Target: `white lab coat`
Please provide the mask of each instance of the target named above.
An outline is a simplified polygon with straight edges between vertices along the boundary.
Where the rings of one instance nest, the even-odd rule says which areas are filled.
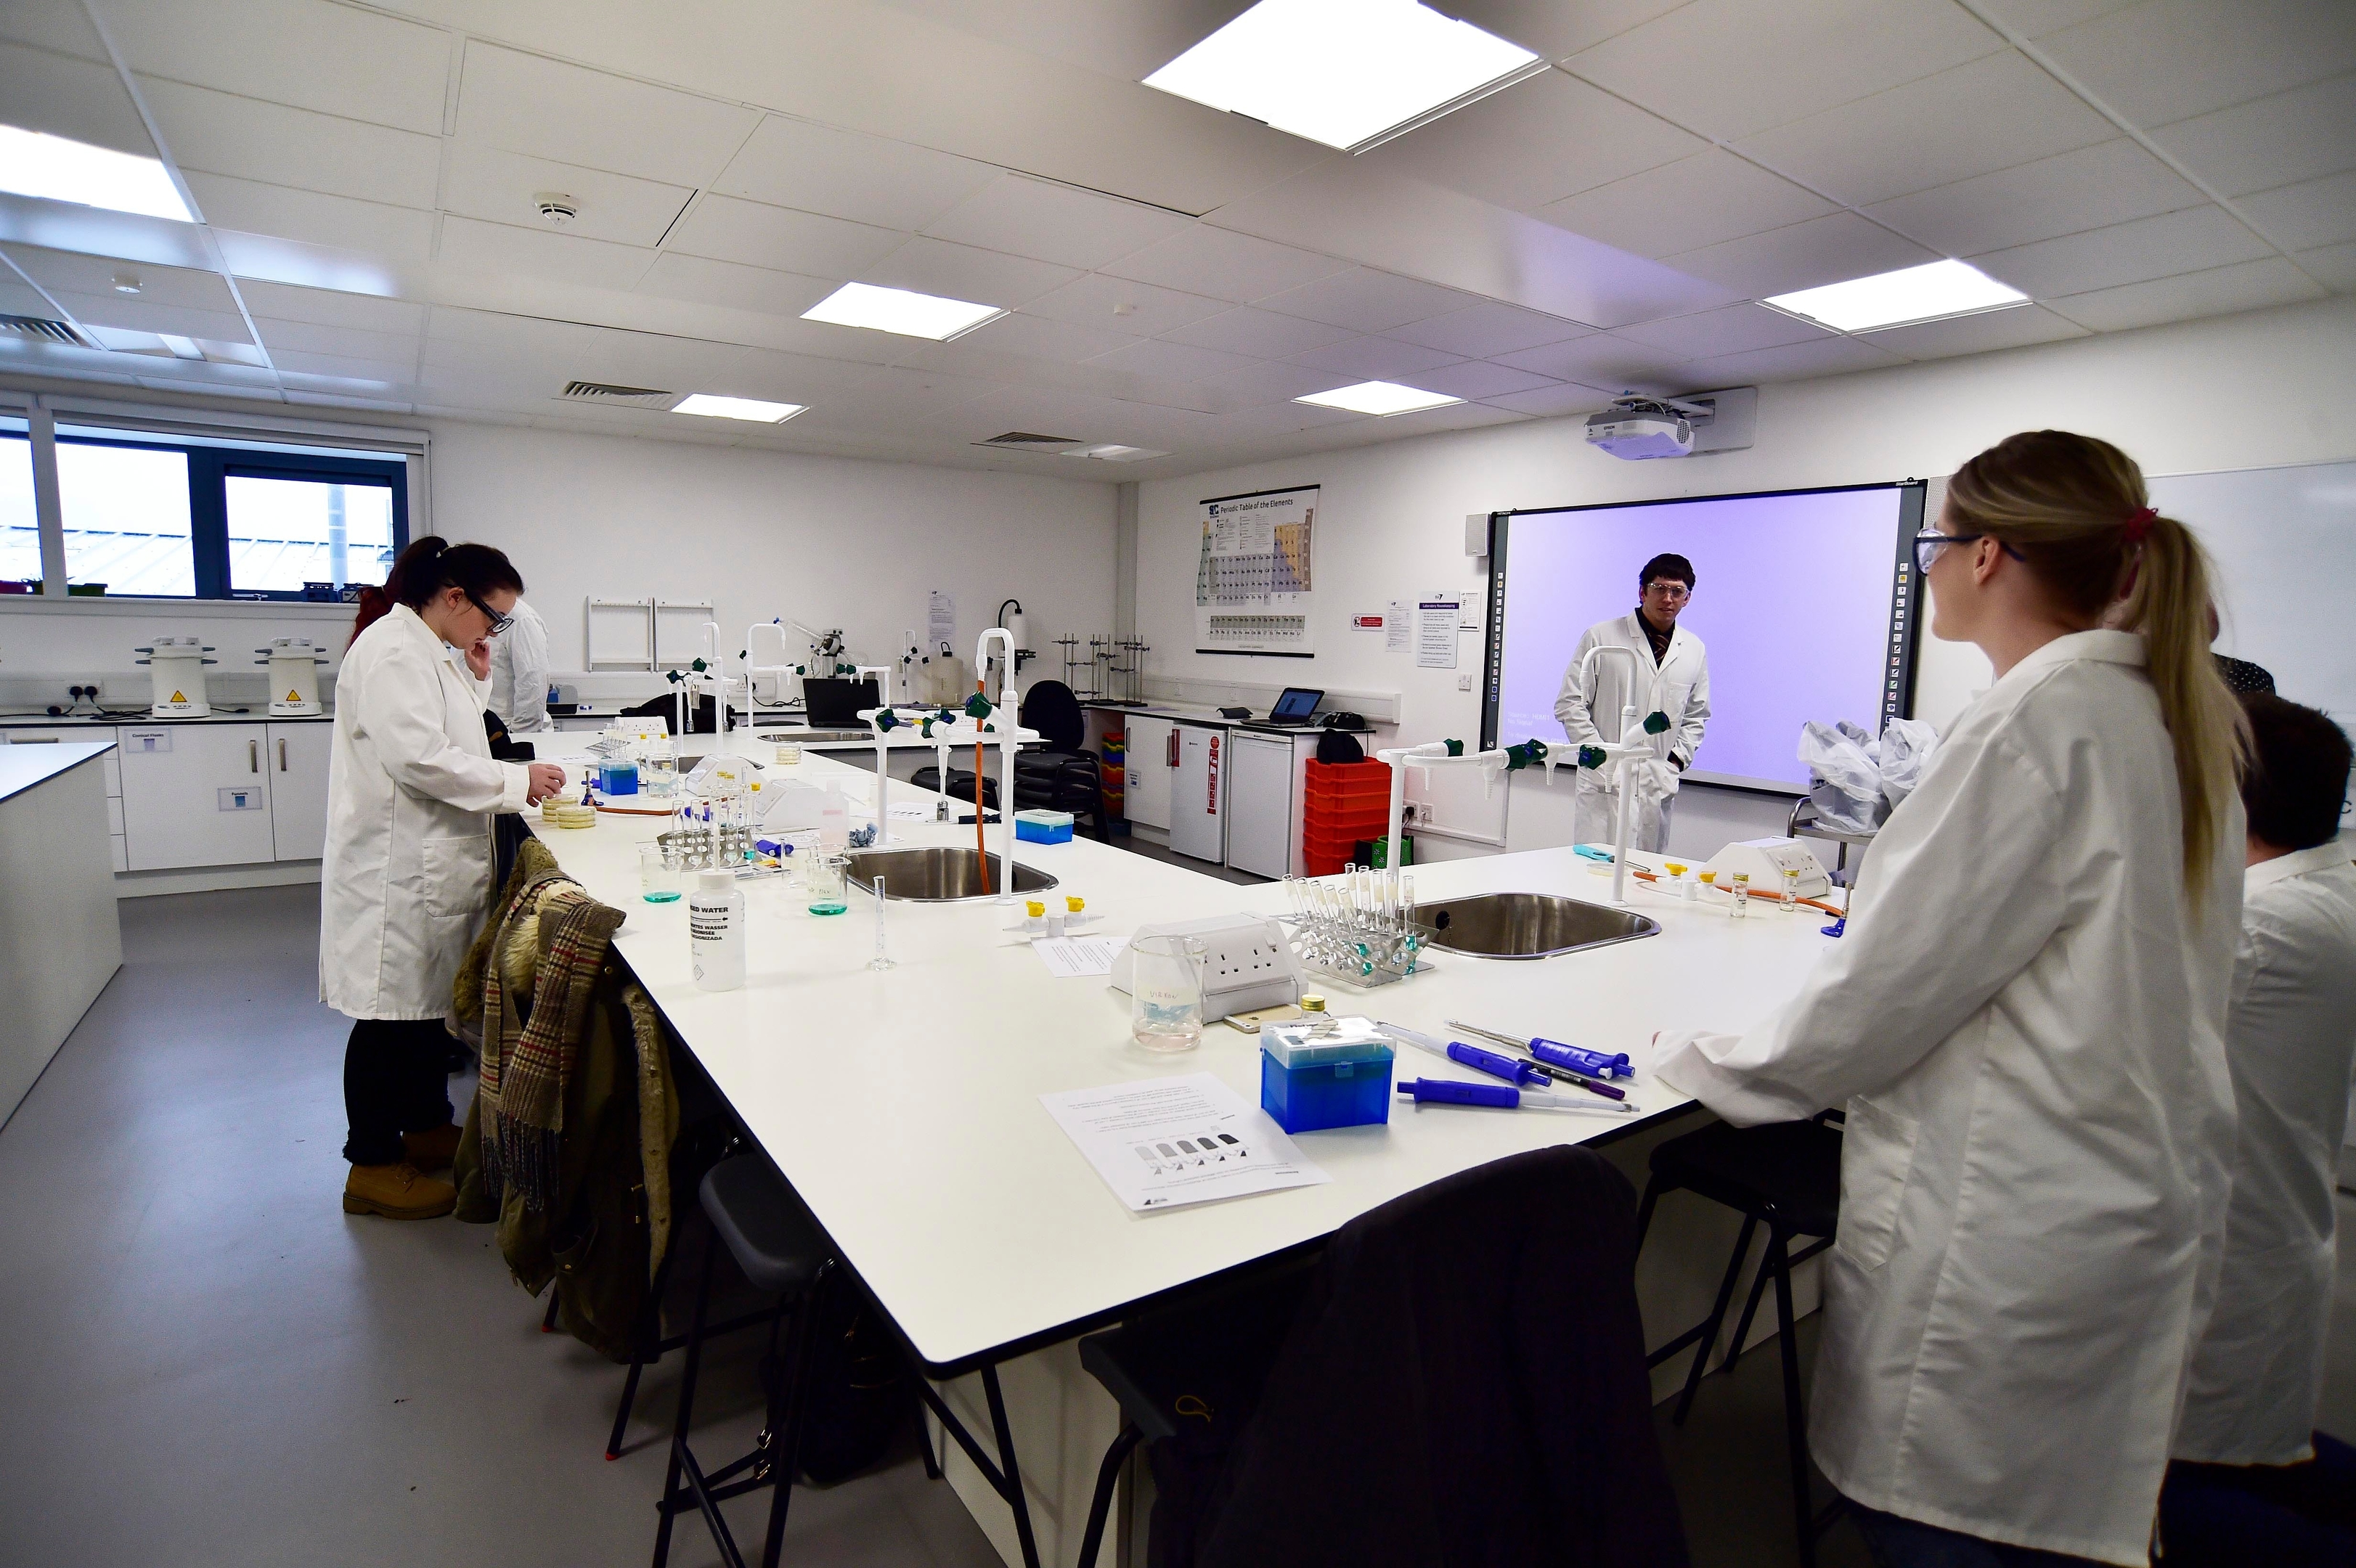
[[[1648,635],[1634,611],[1627,615],[1595,624],[1583,635],[1565,673],[1554,711],[1572,746],[1618,741],[1622,708],[1630,702],[1631,676],[1623,659],[1598,659],[1582,681],[1580,666],[1590,650],[1601,645],[1628,647],[1637,657],[1635,705],[1639,720],[1657,710],[1670,719],[1670,729],[1652,738],[1656,761],[1637,759],[1602,774],[1583,768],[1575,774],[1574,842],[1611,844],[1616,840],[1619,778],[1622,768],[1633,783],[1630,837],[1632,848],[1665,849],[1666,810],[1678,787],[1678,763],[1690,763],[1700,743],[1710,713],[1707,656],[1702,640],[1681,624],[1674,628],[1666,657],[1656,662]]]
[[[489,906],[493,865],[490,813],[522,810],[530,779],[524,764],[491,761],[482,716],[487,690],[411,608],[397,604],[351,645],[337,679],[321,898],[320,1000],[355,1019],[439,1019],[448,1013],[455,974]]]
[[[2242,812],[2233,801],[2203,907],[2186,908],[2174,761],[2136,634],[2096,630],[2061,637],[2023,660],[1961,715],[1913,793],[1882,827],[1847,923],[1792,1001],[1749,1035],[1664,1035],[1655,1065],[1662,1077],[1739,1125],[1798,1118],[1847,1103],[1838,1235],[1826,1271],[1826,1314],[1808,1418],[1815,1461],[1841,1492],[1868,1507],[1987,1539],[2117,1563],[2145,1564],[2188,1361],[2213,1299],[2234,1123],[2222,1042],[2241,898]]]
[[[2323,1379],[2334,1284],[2336,1162],[2346,1125],[2351,1065],[2356,1065],[2356,870],[2350,843],[2341,840],[2250,866],[2244,876],[2243,928],[2226,1049],[2240,1120],[2222,1266],[2214,1314],[2194,1356],[2176,1456],[2210,1463],[2285,1465],[2307,1460]]]
[[[490,708],[503,719],[510,734],[522,735],[555,729],[546,711],[550,668],[548,632],[544,621],[526,601],[519,596],[511,611],[513,624],[491,642]]]

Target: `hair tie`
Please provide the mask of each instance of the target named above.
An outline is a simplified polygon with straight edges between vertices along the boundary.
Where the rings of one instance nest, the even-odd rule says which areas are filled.
[[[2125,543],[2131,547],[2141,545],[2147,537],[2158,516],[2156,507],[2145,507],[2128,515],[2123,523],[2123,536]]]

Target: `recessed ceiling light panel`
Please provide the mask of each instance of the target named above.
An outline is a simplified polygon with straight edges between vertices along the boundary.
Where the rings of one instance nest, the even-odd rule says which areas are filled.
[[[1145,84],[1343,150],[1359,153],[1542,69],[1547,62],[1526,49],[1409,0],[1260,0],[1249,9],[1145,79]]]
[[[1458,403],[1464,400],[1386,381],[1368,381],[1295,399],[1297,402],[1366,414],[1387,417]]]
[[[892,288],[850,282],[803,314],[803,319],[946,341],[1008,314],[1003,308]]]
[[[805,411],[807,406],[704,393],[692,393],[672,407],[673,412],[769,423],[781,422]]]
[[[1762,303],[1784,314],[1845,333],[1861,333],[2015,306],[2029,302],[2027,294],[1989,277],[1962,261],[1947,260],[1763,299]]]
[[[15,126],[0,125],[0,189],[15,194],[188,222],[196,221],[169,173],[158,159],[123,153]]]

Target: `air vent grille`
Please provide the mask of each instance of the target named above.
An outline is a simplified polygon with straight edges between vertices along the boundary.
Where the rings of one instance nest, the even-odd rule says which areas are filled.
[[[560,396],[566,399],[646,408],[666,409],[680,395],[674,391],[571,379],[566,383]]]
[[[1009,432],[975,444],[1031,449],[1056,449],[1087,444],[1078,439],[1020,432]]]
[[[101,347],[69,324],[52,319],[0,314],[0,330],[19,336],[85,348],[95,348]]]

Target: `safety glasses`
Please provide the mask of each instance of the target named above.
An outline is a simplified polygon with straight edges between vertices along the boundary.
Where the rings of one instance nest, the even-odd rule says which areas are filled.
[[[1991,536],[1981,533],[1944,533],[1934,528],[1927,528],[1914,536],[1912,542],[1914,558],[1919,572],[1927,575],[1944,547],[1972,542]],[[2009,544],[2000,544],[2004,552],[2018,560],[2026,560],[2025,557]]]
[[[490,637],[499,636],[514,624],[514,616],[508,614],[502,614],[493,610],[469,591],[460,588],[470,604],[487,618],[490,624],[485,635]]]
[[[1671,603],[1683,602],[1690,596],[1691,590],[1681,582],[1671,581],[1652,582],[1645,585],[1644,592],[1648,595],[1660,597]]]

